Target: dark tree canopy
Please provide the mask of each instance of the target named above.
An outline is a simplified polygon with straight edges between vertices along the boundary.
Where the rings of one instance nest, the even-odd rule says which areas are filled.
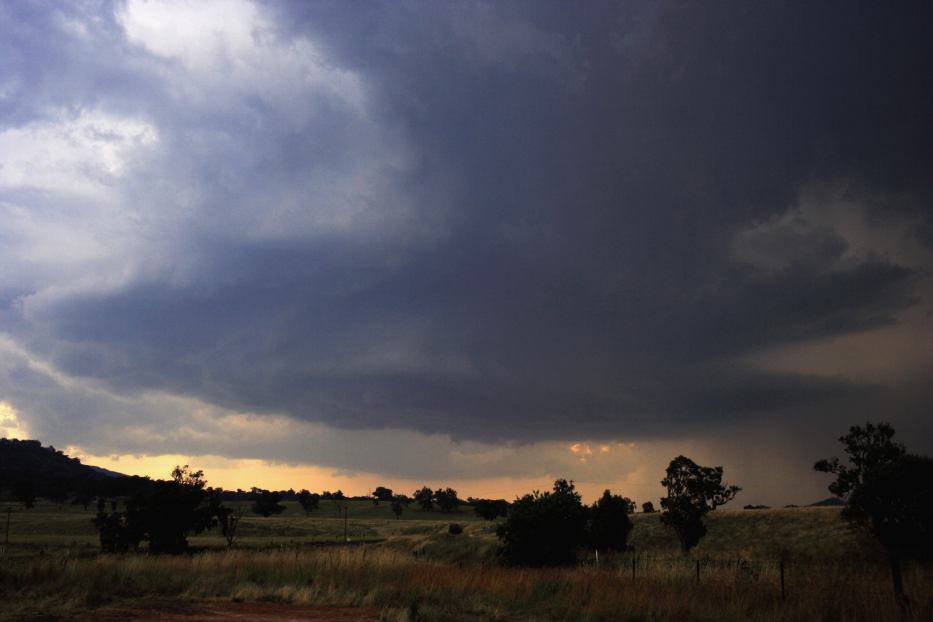
[[[548,566],[571,565],[575,563],[577,550],[585,541],[587,520],[586,511],[572,482],[562,479],[555,481],[552,491],[542,493],[537,491],[516,500],[511,506],[507,520],[497,527],[497,533],[502,543],[499,553],[503,560],[509,565]]]
[[[312,511],[318,509],[320,497],[317,493],[312,493],[305,489],[303,489],[296,494],[296,498],[300,505],[307,515],[310,515]]]
[[[413,498],[419,505],[423,511],[433,511],[433,502],[434,494],[431,488],[425,486],[420,489],[415,491],[412,496]]]
[[[905,454],[895,460],[866,473],[861,484],[850,493],[848,505],[842,510],[843,516],[849,520],[864,524],[886,549],[905,557],[933,558],[933,459],[923,456]]]
[[[278,514],[284,511],[287,507],[279,503],[281,499],[281,494],[274,491],[262,490],[255,494],[252,506],[253,512],[264,517],[268,517],[274,514]]]
[[[379,486],[374,489],[372,493],[372,497],[376,500],[381,501],[391,501],[393,498],[393,490],[389,488],[381,486]]]
[[[500,516],[506,516],[509,508],[509,503],[503,499],[494,500],[484,499],[474,499],[472,502],[475,514],[486,520],[494,520]]]
[[[439,488],[434,493],[434,501],[443,512],[451,512],[457,508],[460,502],[457,495],[457,491],[449,487],[443,489]]]
[[[683,455],[673,458],[666,471],[666,477],[660,482],[667,490],[667,496],[661,499],[662,514],[661,519],[664,524],[672,528],[677,534],[683,551],[688,551],[699,543],[706,532],[702,519],[709,512],[733,499],[741,489],[737,486],[722,484],[723,471],[722,467],[703,467]]]
[[[599,550],[622,551],[627,550],[627,540],[633,525],[628,515],[634,510],[634,503],[626,497],[611,494],[610,490],[605,490],[601,498],[594,503],[589,512],[589,538],[591,546]]]
[[[886,423],[873,424],[869,421],[864,427],[858,426],[851,427],[848,434],[838,438],[844,447],[850,464],[846,465],[836,457],[817,461],[814,467],[817,471],[835,474],[838,478],[828,486],[831,493],[839,497],[846,498],[863,484],[865,476],[872,471],[891,463],[902,457],[906,451],[903,445],[893,441],[894,429]]]
[[[831,492],[848,500],[842,511],[843,518],[871,533],[888,552],[894,589],[898,596],[903,596],[903,583],[901,573],[901,560],[906,557],[933,558],[933,459],[906,453],[904,446],[893,440],[894,429],[887,423],[867,423],[864,427],[853,426],[847,435],[839,438],[849,459],[849,465],[844,464],[837,458],[819,461],[814,465],[816,470],[835,474],[837,479],[828,486]]]
[[[653,504],[653,502],[649,501],[642,503],[642,512],[645,513],[653,513],[655,512],[655,508]]]
[[[222,508],[218,499],[210,497],[205,489],[205,482],[202,471],[192,471],[186,466],[174,468],[170,481],[140,481],[137,490],[126,499],[124,511],[118,511],[116,501],[112,502],[109,513],[103,498],[98,499],[98,513],[93,521],[99,532],[102,552],[122,552],[137,548],[142,540],[149,540],[149,552],[175,554],[186,552],[188,545],[187,536],[204,531],[216,523],[218,514]]]

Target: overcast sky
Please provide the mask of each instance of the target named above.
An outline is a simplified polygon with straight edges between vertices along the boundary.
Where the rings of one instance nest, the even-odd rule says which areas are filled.
[[[557,477],[574,477],[590,495],[606,487],[640,499],[654,496],[666,462],[679,453],[724,466],[747,502],[805,502],[826,496],[826,477],[811,472],[813,460],[838,451],[836,438],[856,422],[890,420],[912,451],[933,452],[933,9],[929,3],[549,2],[24,2],[0,1],[0,425],[113,464],[160,457],[215,465],[225,486],[250,486],[249,477],[297,487],[367,489],[374,482],[457,482],[466,493],[512,495]]]

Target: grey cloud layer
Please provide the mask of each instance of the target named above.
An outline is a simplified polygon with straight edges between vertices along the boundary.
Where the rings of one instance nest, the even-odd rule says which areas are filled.
[[[0,185],[0,206],[10,225],[0,224],[0,239],[34,240],[4,254],[1,329],[23,348],[63,373],[125,395],[148,390],[193,397],[234,411],[277,414],[353,429],[399,428],[483,440],[535,440],[627,435],[663,436],[738,417],[769,419],[834,400],[843,404],[881,390],[838,377],[769,372],[747,366],[742,357],[780,345],[884,327],[922,300],[925,266],[855,249],[842,230],[783,218],[810,184],[843,180],[871,190],[865,218],[914,223],[917,235],[929,230],[933,164],[931,16],[867,6],[633,5],[534,3],[230,5],[225,20],[252,19],[246,35],[184,47],[133,28],[124,5],[38,10],[14,2],[3,6],[0,128],[59,127],[96,110],[106,120],[77,123],[84,137],[96,127],[123,158],[92,198],[8,180]],[[89,223],[87,233],[74,226],[55,253],[37,251],[44,232],[63,219]],[[90,406],[68,408],[71,417],[101,425],[125,426],[116,416],[102,422]],[[116,132],[108,119],[133,119],[157,137],[146,143],[132,124]],[[15,405],[18,378],[7,373],[4,390]]]

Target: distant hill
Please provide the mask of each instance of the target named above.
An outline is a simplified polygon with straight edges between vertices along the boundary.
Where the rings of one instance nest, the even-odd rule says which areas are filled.
[[[51,446],[44,448],[38,440],[13,440],[2,438],[0,442],[0,477],[16,477],[24,475],[38,476],[45,475],[66,479],[79,477],[101,477],[105,475],[92,467],[81,464],[79,459],[70,457]]]
[[[89,465],[89,469],[90,468],[98,473],[107,477],[128,477],[127,475],[117,472],[101,467]]]
[[[91,496],[102,495],[111,496],[125,492],[134,479],[109,470],[82,464],[79,459],[70,457],[51,446],[43,447],[39,440],[20,440],[2,438],[0,442],[0,496],[11,497],[16,487],[26,485],[36,496],[62,500],[80,496],[85,499]]]
[[[812,504],[809,507],[839,506],[845,506],[846,502],[843,500],[836,497],[830,497]]]

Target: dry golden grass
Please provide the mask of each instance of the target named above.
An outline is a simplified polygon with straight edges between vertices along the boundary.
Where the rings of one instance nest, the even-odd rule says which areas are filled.
[[[743,620],[871,622],[929,620],[933,614],[933,570],[912,566],[907,569],[905,586],[911,600],[909,608],[903,611],[893,597],[885,567],[868,564],[799,563],[787,566],[787,599],[781,600],[777,565],[730,562],[701,564],[701,582],[696,584],[695,567],[688,559],[657,559],[637,566],[634,580],[628,562],[566,569],[527,569],[453,564],[423,560],[387,547],[358,547],[321,550],[254,551],[237,550],[176,557],[110,556],[83,558],[52,556],[14,559],[0,565],[0,594],[7,606],[1,615],[8,620],[42,615],[81,616],[91,609],[118,606],[155,599],[268,601],[320,606],[382,608],[391,619],[462,620]]]
[[[916,621],[933,619],[933,569],[908,566],[905,577],[910,606],[903,610],[894,600],[887,570],[871,542],[846,527],[837,509],[807,508],[761,511],[716,511],[708,517],[709,533],[688,559],[680,554],[673,534],[661,526],[658,515],[637,515],[630,542],[636,550],[616,557],[602,555],[598,569],[591,554],[571,569],[516,569],[497,566],[493,523],[470,521],[459,536],[447,534],[448,516],[406,521],[371,519],[352,524],[351,535],[382,538],[382,543],[365,546],[314,548],[342,537],[342,523],[326,517],[293,516],[275,521],[257,518],[238,549],[223,550],[220,534],[206,533],[192,541],[206,551],[183,557],[98,556],[85,511],[50,507],[16,516],[9,554],[0,558],[0,619],[31,619],[37,616],[90,617],[154,603],[238,601],[291,603],[297,605],[378,608],[387,620],[664,620],[854,621]],[[786,600],[781,600],[779,559],[785,558]],[[696,582],[696,560],[700,560],[700,584]]]

